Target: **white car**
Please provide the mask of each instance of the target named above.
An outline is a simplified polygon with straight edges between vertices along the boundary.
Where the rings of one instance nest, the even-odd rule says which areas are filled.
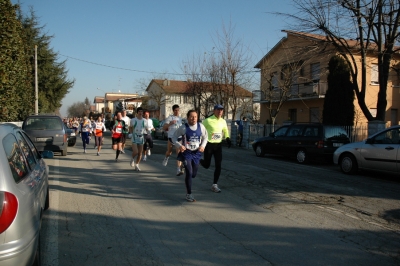
[[[18,127],[12,124],[7,123],[0,125],[0,201],[2,204],[0,206],[0,265],[40,265],[40,232],[42,215],[45,210],[49,208],[49,192],[48,167],[42,157],[52,156],[52,152],[46,151],[40,154],[26,133]]]
[[[395,174],[399,174],[400,172],[400,125],[398,125],[386,129],[373,135],[364,141],[347,144],[340,147],[334,152],[333,158],[333,162],[339,165],[343,173],[348,174],[354,174],[360,169],[378,171]]]

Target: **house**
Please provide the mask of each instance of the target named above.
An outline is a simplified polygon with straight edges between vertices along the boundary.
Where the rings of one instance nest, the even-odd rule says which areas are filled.
[[[231,118],[233,110],[231,103],[232,103],[232,98],[223,99],[225,94],[228,89],[232,93],[232,86],[228,85],[229,86],[220,85],[221,89],[219,90],[214,87],[218,85],[205,82],[196,82],[189,81],[153,79],[149,84],[146,91],[149,98],[148,103],[148,108],[151,112],[151,116],[162,120],[172,113],[172,106],[177,103],[180,107],[180,112],[182,117],[185,117],[187,112],[191,109],[196,109],[194,105],[197,105],[201,111],[200,119],[204,118],[205,114],[209,115],[212,111],[215,104],[220,103],[224,104],[225,110],[225,118]],[[236,98],[238,103],[235,117],[239,117],[243,111],[241,109],[246,103],[251,105],[252,93],[249,91],[237,85],[234,90]],[[198,96],[202,95],[202,99]]]
[[[105,93],[104,97],[99,96],[95,96],[94,101],[95,106],[95,110],[99,113],[104,113],[104,106],[106,106],[106,113],[115,113],[117,105],[121,102],[123,107],[127,109],[127,114],[133,114],[135,109],[141,105],[142,101],[142,96],[138,94],[120,93]]]
[[[286,120],[297,122],[322,122],[322,114],[325,96],[327,89],[328,63],[331,57],[337,54],[336,50],[327,42],[325,37],[320,35],[284,30],[287,36],[282,38],[254,67],[260,69],[261,77],[260,91],[255,91],[253,101],[261,104],[260,111],[260,122],[271,122],[269,111],[275,113],[282,95],[282,89],[286,84],[288,88],[282,105],[274,123],[281,124]],[[395,70],[391,70],[388,81],[386,121],[392,124],[399,124],[400,92],[399,77]],[[366,103],[371,113],[375,116],[377,96],[379,88],[378,77],[377,58],[371,53],[368,58],[367,87]],[[356,96],[354,100],[355,112],[355,123],[361,123],[368,122],[359,107]],[[360,56],[355,55],[356,60],[361,63]],[[352,40],[346,40],[350,42],[357,42]]]

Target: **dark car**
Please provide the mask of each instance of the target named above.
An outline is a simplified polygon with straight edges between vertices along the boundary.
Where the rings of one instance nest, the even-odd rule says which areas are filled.
[[[292,124],[281,127],[273,133],[266,137],[262,137],[257,139],[252,142],[252,146],[257,156],[261,157],[265,154],[273,154],[291,157],[295,157],[298,163],[305,163],[314,158],[324,158],[327,160],[332,161],[332,157],[335,150],[339,147],[350,142],[349,138],[345,130],[339,126],[330,126],[317,123],[294,123]]]
[[[35,145],[37,149],[41,152],[46,150],[56,152],[61,152],[62,156],[67,156],[68,138],[65,126],[62,120],[59,116],[55,115],[43,114],[39,114],[37,115],[31,115],[26,118],[23,123],[22,128],[29,136]]]
[[[68,128],[65,124],[65,129],[67,134],[68,142],[68,146],[71,147],[75,146],[76,142],[76,134],[74,129],[70,128]]]
[[[168,132],[163,129],[163,125],[165,124],[165,120],[161,121],[157,127],[155,127],[154,137],[157,139],[160,138],[166,140],[168,139]]]

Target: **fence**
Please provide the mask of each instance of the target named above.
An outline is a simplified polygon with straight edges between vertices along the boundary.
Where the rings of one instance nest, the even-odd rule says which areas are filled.
[[[260,137],[267,136],[282,126],[284,124],[274,124],[276,125],[268,124],[255,124],[245,123],[244,127],[244,134],[242,142],[242,145],[247,148],[250,148],[250,143],[254,140]],[[368,137],[368,124],[361,124],[363,125],[351,126],[343,126],[349,137],[351,142],[356,142],[364,140]],[[228,123],[228,128],[231,133],[231,137],[234,144],[238,143],[238,126],[234,123]]]

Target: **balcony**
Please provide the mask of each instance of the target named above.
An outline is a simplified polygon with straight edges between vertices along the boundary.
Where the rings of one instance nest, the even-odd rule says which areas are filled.
[[[327,82],[314,82],[316,83],[310,82],[312,83],[307,83],[293,84],[290,90],[287,94],[285,100],[290,101],[295,100],[299,100],[320,98],[324,98],[326,94],[327,88]],[[257,91],[253,91],[253,103],[259,103],[273,101],[273,102],[281,100],[282,90],[278,88],[275,88],[270,96],[263,92],[259,90]]]

